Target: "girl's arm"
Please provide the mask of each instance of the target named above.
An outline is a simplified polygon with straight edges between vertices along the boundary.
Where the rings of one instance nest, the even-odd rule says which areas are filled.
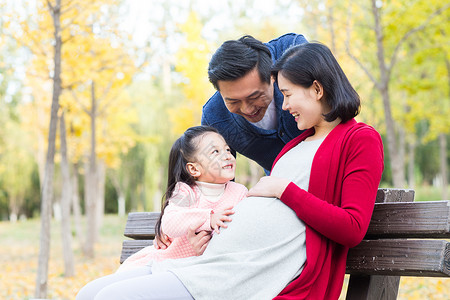
[[[330,239],[340,244],[350,247],[356,246],[363,239],[369,224],[383,167],[383,151],[381,141],[377,132],[373,130],[365,130],[350,140],[352,145],[345,163],[345,172],[342,187],[340,206],[336,206],[314,196],[291,182],[287,184],[286,179],[274,178],[271,186],[267,179],[264,185],[273,191],[265,191],[266,195],[278,196],[287,205],[294,210],[298,217],[315,230]],[[277,184],[282,188],[275,188]]]
[[[211,231],[210,222],[211,209],[204,209],[192,208],[180,207],[173,204],[169,204],[166,208],[165,212],[162,218],[162,231],[166,234],[171,238],[175,238],[180,237],[185,235],[190,227],[196,228],[197,232],[202,230]]]
[[[206,225],[209,225],[208,219],[210,218],[211,209],[200,209],[196,208],[199,200],[199,194],[194,188],[182,182],[178,182],[171,196],[168,200],[168,204],[164,210],[161,221],[161,231],[171,238],[179,237],[185,235],[189,227],[202,228],[201,230],[212,230]]]
[[[174,238],[186,235],[191,228],[196,228],[196,232],[203,231],[211,231],[213,230],[217,233],[219,233],[219,228],[222,227],[226,228],[228,226],[223,222],[229,222],[232,220],[229,216],[233,214],[232,207],[217,211],[210,209],[191,208],[181,207],[170,203],[166,208],[162,220],[162,224],[163,232],[172,238]]]

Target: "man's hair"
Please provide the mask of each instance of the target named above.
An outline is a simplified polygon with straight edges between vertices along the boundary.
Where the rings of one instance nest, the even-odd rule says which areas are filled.
[[[223,43],[214,54],[209,64],[208,71],[209,80],[217,90],[219,90],[218,81],[233,81],[243,77],[256,67],[257,67],[260,78],[262,82],[270,83],[270,73],[272,62],[270,51],[265,44],[249,35],[246,35],[237,40],[230,40]]]

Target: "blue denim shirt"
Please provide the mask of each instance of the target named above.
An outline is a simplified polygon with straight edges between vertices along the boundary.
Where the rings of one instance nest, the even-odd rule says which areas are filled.
[[[293,117],[286,111],[282,111],[283,96],[275,82],[274,87],[274,98],[278,122],[278,128],[273,130],[267,130],[257,127],[241,116],[230,112],[226,107],[222,98],[218,91],[207,101],[203,107],[201,124],[215,127],[222,134],[229,145],[232,149],[234,155],[237,152],[253,160],[265,169],[266,175],[271,170],[273,162],[278,154],[285,144],[298,135],[303,131],[298,130],[297,125]],[[289,33],[272,40],[266,44],[271,53],[273,62],[279,59],[288,48],[294,45],[302,44],[307,42],[303,35],[298,35],[293,33]]]

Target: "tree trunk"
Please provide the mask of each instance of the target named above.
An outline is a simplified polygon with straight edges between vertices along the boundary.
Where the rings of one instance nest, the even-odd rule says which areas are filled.
[[[164,178],[164,171],[163,167],[160,167],[159,169],[159,173],[160,175],[158,177],[156,187],[157,187],[155,192],[153,196],[153,211],[161,211],[162,203],[163,192],[162,192],[165,188],[165,182],[163,182],[162,178]]]
[[[136,186],[139,196],[140,200],[141,200],[143,211],[148,211],[149,207],[146,197],[145,191],[145,187],[144,184],[140,183]]]
[[[97,180],[96,159],[96,145],[95,141],[96,119],[96,110],[95,87],[94,81],[92,82],[91,91],[91,110],[90,114],[91,122],[91,149],[89,157],[88,167],[85,172],[85,195],[87,223],[87,236],[85,248],[87,257],[94,258],[94,246],[96,239],[97,225],[97,190],[98,184]]]
[[[383,35],[380,20],[380,15],[376,0],[372,0],[372,12],[374,16],[375,24],[375,29],[377,49],[377,56],[380,72],[380,82],[376,86],[382,96],[385,117],[387,141],[387,146],[390,159],[391,168],[392,170],[393,184],[395,188],[404,188],[404,166],[403,161],[397,151],[398,147],[396,138],[395,123],[392,116],[389,89],[390,71],[386,66],[383,41]]]
[[[402,179],[404,186],[406,183],[406,167],[405,169],[406,163],[406,158],[405,160],[406,152],[406,134],[405,130],[400,124],[397,128],[398,136],[397,140],[398,142],[398,157],[400,169],[401,170],[400,175]]]
[[[19,214],[19,206],[17,205],[17,201],[15,196],[11,196],[9,200],[9,220],[12,224],[13,223],[17,222]]]
[[[414,141],[412,141],[408,143],[409,147],[408,146],[409,152],[408,171],[408,188],[413,189],[415,189],[415,176],[414,172],[415,162],[415,148],[416,146]]]
[[[74,217],[75,231],[77,238],[78,242],[83,253],[87,253],[86,252],[84,241],[85,237],[82,230],[81,217],[81,208],[79,196],[78,185],[79,167],[78,163],[73,163],[72,186],[72,209]]]
[[[38,168],[40,189],[42,192],[43,188],[43,184],[45,175],[46,153],[46,143],[45,138],[46,140],[45,134],[41,133],[39,130],[36,135],[37,147],[36,156]],[[38,124],[44,124],[47,120],[47,116],[42,106],[36,105]]]
[[[448,175],[447,164],[447,144],[446,135],[442,133],[439,135],[440,153],[441,177],[442,179],[442,199],[444,200],[448,200],[448,180],[447,173]]]
[[[448,167],[447,158],[447,144],[446,135],[442,132],[439,137],[440,145],[440,159],[441,171],[442,183],[443,187],[442,188],[442,199],[444,200],[448,200],[448,172],[447,165]],[[445,60],[447,72],[448,87],[449,99],[450,97],[450,60],[446,56]]]
[[[117,171],[112,171],[109,176],[118,196],[118,216],[122,217],[125,216],[126,210],[125,212],[126,206],[126,199],[124,189],[121,184],[120,181],[119,177],[116,172]]]
[[[126,213],[126,200],[125,196],[123,192],[121,192],[118,196],[118,216],[120,217],[124,217]]]
[[[64,274],[65,277],[71,277],[75,275],[74,264],[74,258],[72,248],[72,237],[70,220],[70,208],[71,204],[72,190],[67,154],[66,131],[65,124],[64,111],[61,115],[60,119],[61,159],[62,190],[61,195],[61,208],[62,218],[61,223],[62,245],[65,271]]]
[[[62,46],[60,21],[61,11],[61,0],[56,0],[55,6],[48,5],[53,17],[55,45],[54,48],[54,65],[53,86],[51,112],[48,140],[48,147],[46,160],[44,180],[41,197],[41,225],[40,248],[39,254],[35,296],[37,298],[46,298],[48,285],[48,267],[50,251],[50,232],[51,210],[51,202],[53,194],[54,157],[59,105],[59,99],[61,92],[61,48]]]
[[[62,219],[61,205],[60,200],[56,200],[54,201],[52,206],[53,210],[53,218],[55,221],[60,222]],[[55,184],[56,186],[56,183]]]
[[[97,230],[96,233],[95,240],[96,242],[99,238],[100,229],[103,223],[103,219],[105,210],[105,183],[106,169],[105,164],[102,160],[98,160],[97,167],[97,184],[98,182],[96,196],[97,194],[97,207],[96,226]]]

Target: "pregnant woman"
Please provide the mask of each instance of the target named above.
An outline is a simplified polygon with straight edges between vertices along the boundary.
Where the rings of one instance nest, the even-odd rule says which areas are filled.
[[[287,51],[274,67],[272,75],[284,96],[283,109],[289,111],[297,123],[298,129],[306,131],[286,145],[276,159],[270,176],[264,177],[249,192],[248,197],[235,206],[235,212],[230,223],[212,238],[205,251],[201,256],[155,262],[153,266],[130,273],[121,280],[99,288],[92,296],[77,299],[270,299],[338,299],[342,285],[348,249],[358,244],[367,231],[383,169],[383,149],[380,136],[372,127],[355,121],[354,117],[359,113],[360,103],[359,97],[330,51],[326,46],[314,42],[294,47]]]

